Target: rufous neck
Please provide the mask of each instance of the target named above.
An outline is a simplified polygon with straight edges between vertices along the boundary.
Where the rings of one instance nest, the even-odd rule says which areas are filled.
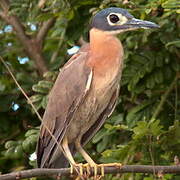
[[[116,36],[109,34],[107,33],[109,32],[105,32],[97,29],[95,29],[94,28],[90,30],[90,48],[93,54],[94,53],[98,53],[110,51],[112,48],[114,52],[115,51],[119,51],[119,48],[123,48],[122,47],[121,43]]]
[[[117,37],[102,31],[95,29],[91,29],[90,32],[90,46],[89,57],[87,62],[87,66],[88,65],[94,68],[96,72],[100,73],[110,71],[110,70],[115,68],[121,66],[123,58],[123,48],[121,43]]]

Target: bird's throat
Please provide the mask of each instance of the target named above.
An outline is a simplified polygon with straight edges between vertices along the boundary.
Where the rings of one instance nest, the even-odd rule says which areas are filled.
[[[123,48],[121,43],[118,38],[114,36],[100,30],[95,29],[91,29],[90,34],[90,55],[87,64],[90,66],[94,68],[95,73],[101,73],[101,74],[112,70],[112,71],[121,66],[123,58]]]

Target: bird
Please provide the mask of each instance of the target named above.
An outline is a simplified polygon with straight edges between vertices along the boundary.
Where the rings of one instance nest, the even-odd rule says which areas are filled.
[[[92,19],[89,34],[89,43],[85,44],[77,53],[73,55],[70,59],[61,69],[52,89],[49,94],[47,106],[44,114],[37,146],[37,164],[39,168],[62,168],[67,167],[69,163],[74,166],[79,165],[75,161],[73,156],[78,151],[91,167],[95,167],[96,163],[84,149],[84,147],[97,132],[112,113],[116,105],[119,94],[121,75],[122,75],[124,51],[121,42],[116,35],[127,31],[131,31],[142,28],[144,29],[157,28],[160,26],[152,22],[137,19],[126,10],[118,7],[109,7],[98,12]]]

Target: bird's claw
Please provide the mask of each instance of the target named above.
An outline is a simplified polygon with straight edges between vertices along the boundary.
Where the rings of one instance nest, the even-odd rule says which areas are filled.
[[[91,173],[90,169],[90,165],[88,163],[84,164],[80,163],[79,164],[75,164],[71,165],[70,169],[70,173],[73,174],[74,168],[78,174],[78,178],[77,176],[76,180],[84,179],[88,179]]]
[[[91,175],[91,169],[93,169],[93,179],[95,180],[99,180],[105,176],[105,172],[104,168],[107,167],[112,167],[121,168],[122,166],[122,164],[120,163],[116,163],[100,164],[95,164],[97,163],[92,164],[86,163],[87,164],[78,163],[80,164],[71,165],[71,167],[70,171],[72,175],[73,173],[74,168],[78,173],[78,180],[81,179],[88,179]],[[100,168],[100,175],[98,175],[98,168]]]
[[[78,174],[78,177],[81,177],[79,178],[83,177],[84,171],[83,170],[83,164],[81,163],[77,163],[79,164],[71,164],[70,169],[70,173],[73,174],[74,170],[75,168],[75,170]],[[85,178],[83,178],[83,179],[84,179]]]
[[[105,172],[104,168],[107,167],[115,167],[120,169],[122,166],[122,164],[120,163],[110,163],[106,164],[97,164],[93,165],[94,171],[94,178],[95,180],[99,180],[105,176]],[[100,168],[100,172],[101,172],[99,176],[97,176],[98,168]]]
[[[101,166],[101,173],[102,172],[100,176],[98,174],[98,167],[100,167],[99,165],[95,163],[91,164],[88,163],[83,166],[86,167],[87,176],[85,177],[89,178],[91,175],[91,169],[93,169],[93,179],[96,180],[100,180],[103,176],[104,172],[103,174],[104,171],[103,171]]]
[[[91,168],[93,168],[93,179],[96,180],[100,180],[102,176],[103,175],[99,176],[98,175],[98,166],[100,165],[96,164],[90,165],[91,164],[86,163],[86,164],[79,163],[81,164],[75,164],[71,165],[70,169],[70,173],[73,174],[74,168],[78,174],[78,178],[77,176],[76,180],[85,179],[89,179],[89,178],[91,175]],[[101,168],[102,170],[102,167]]]

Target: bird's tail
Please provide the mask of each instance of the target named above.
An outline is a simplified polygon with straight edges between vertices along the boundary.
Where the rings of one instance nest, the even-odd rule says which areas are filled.
[[[58,158],[55,158],[53,162],[51,164],[51,168],[65,168],[69,166],[69,162],[67,158],[68,157],[64,157],[66,156],[61,152],[60,152],[57,157]],[[75,148],[74,144],[69,144],[69,148],[71,152],[72,155],[76,154],[75,153]]]
[[[38,163],[38,167],[41,168],[67,168],[69,166],[69,162],[67,158],[67,156],[66,158],[62,151],[56,151],[56,153],[52,154],[52,156],[48,158],[49,159],[47,164],[46,162],[44,165],[41,164],[41,160],[39,160],[40,163]],[[75,152],[75,148],[74,144],[69,144],[69,148],[71,152],[72,155],[74,155],[76,151]],[[43,158],[44,153],[41,157]]]

